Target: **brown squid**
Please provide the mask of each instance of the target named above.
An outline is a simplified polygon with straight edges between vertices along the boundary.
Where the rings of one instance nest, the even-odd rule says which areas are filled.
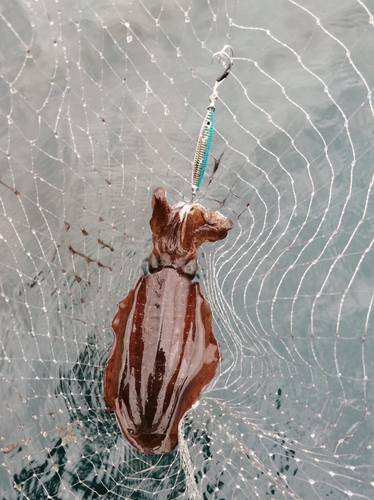
[[[104,393],[108,411],[114,412],[123,434],[133,447],[144,453],[161,454],[171,452],[178,442],[178,425],[183,416],[199,398],[202,392],[215,375],[220,358],[219,347],[212,330],[212,313],[208,302],[201,292],[199,283],[191,281],[197,273],[197,251],[204,241],[216,241],[224,238],[233,225],[231,220],[198,204],[180,203],[168,206],[165,189],[159,188],[153,192],[152,205],[153,212],[150,224],[152,230],[153,248],[149,261],[149,275],[142,276],[118,306],[118,310],[112,322],[114,341],[106,368]]]

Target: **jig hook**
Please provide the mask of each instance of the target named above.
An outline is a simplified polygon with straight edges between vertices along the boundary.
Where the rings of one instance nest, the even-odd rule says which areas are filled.
[[[231,70],[233,63],[234,52],[231,46],[227,45],[225,45],[222,50],[214,54],[211,63],[216,57],[220,61],[223,59],[227,59],[228,63],[221,75],[217,76],[216,83],[220,84],[229,74]],[[230,55],[225,51],[229,50],[231,55]]]
[[[209,154],[214,127],[214,121],[215,103],[218,98],[218,87],[229,74],[231,70],[233,63],[234,52],[231,46],[225,45],[222,50],[213,55],[212,62],[216,57],[220,61],[225,58],[228,61],[222,73],[218,76],[214,85],[212,94],[209,99],[210,103],[207,108],[207,112],[202,125],[197,144],[193,165],[191,183],[192,194],[191,203],[200,187],[204,174]]]

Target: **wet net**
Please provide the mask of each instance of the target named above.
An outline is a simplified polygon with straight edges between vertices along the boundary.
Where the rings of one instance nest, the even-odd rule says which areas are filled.
[[[5,0],[0,7],[0,176],[0,390],[0,499],[78,499],[372,499],[374,495],[373,443],[374,269],[373,236],[374,88],[374,4],[372,0],[247,1],[239,0],[100,0]],[[224,241],[204,245],[199,254],[199,280],[213,310],[215,331],[223,357],[216,379],[181,424],[178,449],[164,456],[143,455],[130,447],[122,436],[114,416],[105,412],[103,374],[113,339],[110,324],[118,303],[146,269],[151,246],[150,204],[153,188],[164,186],[170,204],[190,196],[191,161],[215,79],[222,69],[217,62],[209,65],[213,54],[229,43],[235,51],[233,71],[220,87],[211,153],[222,160],[213,176],[214,157],[210,158],[198,199],[205,206],[232,218],[235,226]]]

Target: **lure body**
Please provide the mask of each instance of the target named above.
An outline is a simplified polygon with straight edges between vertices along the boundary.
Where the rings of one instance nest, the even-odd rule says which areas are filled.
[[[193,163],[191,184],[193,196],[194,196],[200,187],[205,172],[207,161],[208,161],[214,126],[214,119],[215,107],[211,104],[207,109],[206,115],[200,132]]]
[[[160,188],[154,191],[152,201],[153,213],[150,223],[153,235],[153,249],[149,261],[150,274],[139,279],[133,288],[120,303],[112,324],[115,339],[105,371],[104,396],[109,411],[114,412],[123,434],[133,447],[144,453],[159,454],[170,452],[178,443],[178,424],[185,414],[198,399],[215,374],[220,360],[219,348],[212,329],[212,313],[208,302],[201,292],[199,283],[192,281],[197,271],[197,250],[204,241],[216,241],[224,238],[233,225],[231,220],[200,205],[179,203],[170,207],[167,202],[165,191]]]

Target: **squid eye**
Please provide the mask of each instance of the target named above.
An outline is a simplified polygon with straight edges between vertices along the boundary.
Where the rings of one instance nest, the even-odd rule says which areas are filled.
[[[186,276],[192,279],[193,278],[194,278],[197,272],[197,262],[196,258],[192,259],[180,270],[186,275]]]
[[[160,270],[161,266],[159,261],[154,253],[152,252],[149,258],[148,267],[151,274],[159,270]]]

